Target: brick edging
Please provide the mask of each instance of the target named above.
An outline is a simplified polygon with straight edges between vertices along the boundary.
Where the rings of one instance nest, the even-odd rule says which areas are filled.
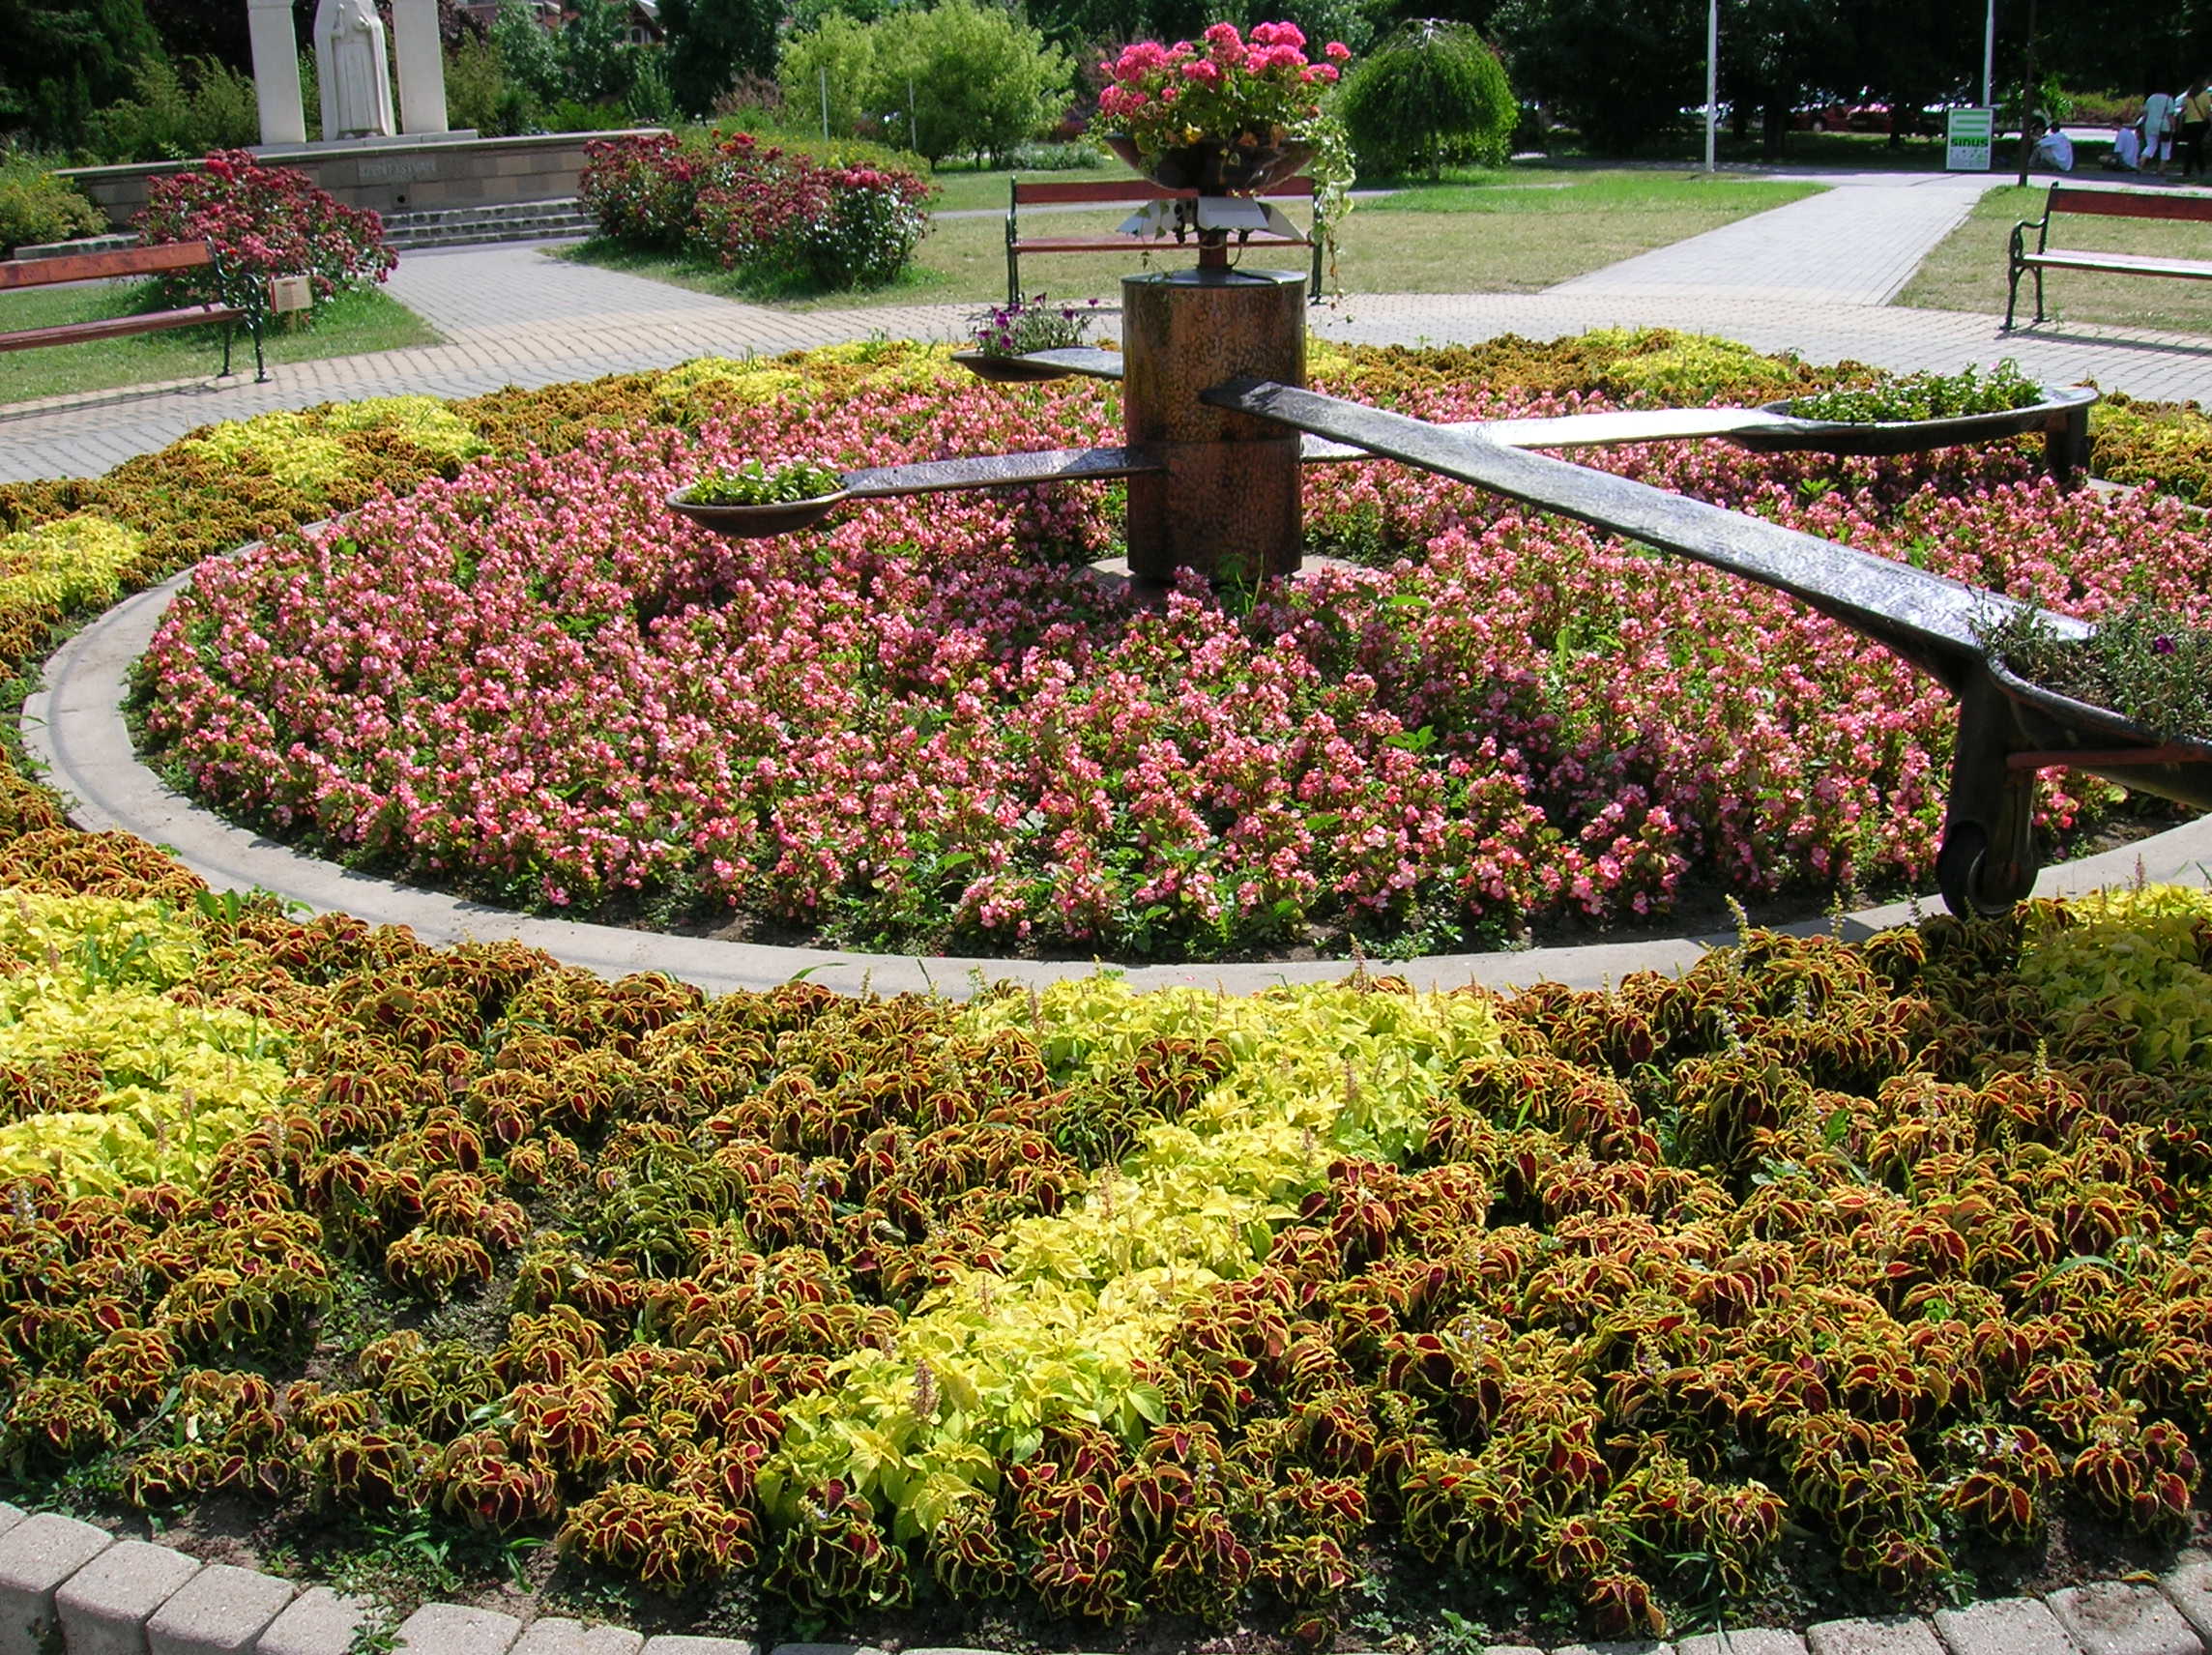
[[[64,1655],[349,1655],[372,1605],[231,1564],[204,1564],[159,1544],[117,1538],[92,1524],[0,1503],[0,1655],[41,1655],[57,1628]],[[1564,1645],[1551,1655],[2212,1655],[2212,1553],[2187,1550],[2157,1582],[2102,1581],[2038,1597],[1989,1600],[1924,1618],[1906,1615],[1825,1621],[1804,1630],[1755,1628],[1686,1636],[1677,1641]],[[644,1635],[623,1628],[547,1616],[529,1623],[496,1611],[433,1603],[421,1608],[397,1628],[396,1655],[762,1655],[748,1640],[680,1634]],[[872,1647],[838,1643],[784,1643],[768,1655],[884,1655]],[[1492,1645],[1484,1655],[1546,1655],[1526,1645]],[[914,1649],[904,1655],[998,1655],[987,1650]]]

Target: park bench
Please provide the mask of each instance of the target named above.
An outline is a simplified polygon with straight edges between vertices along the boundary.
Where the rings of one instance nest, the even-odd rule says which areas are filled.
[[[1159,200],[1197,199],[1198,190],[1171,189],[1143,180],[1110,181],[1028,182],[1012,180],[1005,224],[1008,305],[1021,303],[1020,259],[1026,253],[1121,252],[1154,245],[1129,234],[1054,237],[1023,236],[1018,218],[1021,207],[1147,203]],[[1236,231],[1234,246],[1262,247],[1295,247],[1312,248],[1308,303],[1320,303],[1323,237],[1286,237],[1270,231]],[[1256,193],[1261,199],[1312,199],[1313,179],[1300,176]]]
[[[120,249],[0,262],[0,292],[91,280],[152,276],[200,268],[213,268],[220,289],[227,293],[232,286],[219,254],[206,242],[133,247]],[[212,302],[166,310],[0,333],[0,351],[71,344],[216,323],[223,324],[222,375],[229,375],[234,324],[244,319],[253,342],[258,382],[268,379],[262,354],[261,308]]]
[[[2036,300],[2035,323],[2044,321],[2043,273],[2047,269],[2068,269],[2194,279],[2212,279],[2212,261],[2049,247],[2052,218],[2060,214],[2183,221],[2212,222],[2212,197],[2054,185],[2051,187],[2043,218],[2019,221],[2011,231],[2005,332],[2014,329],[2019,282],[2023,273],[2033,271]],[[2028,231],[2034,231],[2035,247],[2029,250],[2026,243]]]

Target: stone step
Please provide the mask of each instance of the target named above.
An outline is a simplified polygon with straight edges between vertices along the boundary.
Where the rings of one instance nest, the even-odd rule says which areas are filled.
[[[393,246],[400,249],[590,235],[594,224],[572,197],[548,201],[396,212],[384,214],[385,234]]]

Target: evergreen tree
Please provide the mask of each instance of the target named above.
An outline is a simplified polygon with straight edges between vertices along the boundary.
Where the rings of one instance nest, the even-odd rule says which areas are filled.
[[[81,141],[86,119],[94,108],[131,95],[136,67],[162,54],[160,42],[141,0],[0,0],[0,40],[8,44],[0,58],[0,130],[18,130],[34,143],[72,147]]]

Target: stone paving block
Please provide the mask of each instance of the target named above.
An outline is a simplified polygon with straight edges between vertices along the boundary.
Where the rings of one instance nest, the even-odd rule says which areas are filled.
[[[2203,1655],[2205,1644],[2177,1610],[2155,1586],[2115,1582],[2099,1582],[2052,1593],[2046,1600],[2069,1635],[2087,1655]]]
[[[1677,1644],[1678,1655],[1808,1655],[1806,1642],[1798,1634],[1785,1629],[1765,1628],[1744,1628],[1714,1634],[1700,1635],[1680,1640]]]
[[[1667,1642],[1645,1640],[1642,1640],[1608,1641],[1569,1644],[1553,1651],[1551,1655],[1674,1655],[1674,1646]]]
[[[262,1633],[253,1645],[255,1655],[349,1655],[357,1634],[368,1616],[369,1606],[362,1600],[340,1595],[327,1587],[319,1586],[308,1589],[285,1608]]]
[[[518,1618],[493,1611],[444,1604],[423,1605],[399,1627],[393,1655],[504,1655],[519,1638],[523,1627]]]
[[[147,1655],[146,1623],[168,1599],[199,1572],[200,1563],[178,1551],[142,1541],[123,1540],[110,1545],[56,1590],[54,1607],[71,1655]]]
[[[644,1640],[640,1633],[607,1623],[587,1627],[582,1621],[562,1617],[544,1617],[530,1623],[509,1655],[637,1655]]]
[[[2199,1636],[2212,1645],[2212,1556],[2194,1552],[2184,1553],[2174,1569],[2164,1578],[2162,1585],[2166,1594]]]
[[[759,1655],[757,1646],[746,1640],[689,1635],[661,1634],[650,1639],[641,1655]]]
[[[887,1655],[873,1646],[821,1642],[791,1642],[774,1645],[771,1655]]]
[[[164,1603],[146,1625],[149,1655],[249,1655],[261,1634],[290,1603],[297,1589],[291,1582],[254,1570],[219,1563],[206,1567]]]
[[[1492,1645],[1485,1648],[1483,1655],[1545,1655],[1544,1651],[1533,1646],[1520,1645]]]
[[[1951,1655],[2079,1655],[2078,1648],[2047,1605],[2032,1597],[1982,1601],[1963,1609],[1938,1611],[1932,1617],[1936,1635]]]
[[[0,1501],[0,1534],[4,1534],[26,1519],[27,1514],[17,1507],[8,1502]]]
[[[1814,1624],[1804,1636],[1811,1655],[1945,1655],[1929,1623],[1915,1617],[1903,1615],[1867,1618],[1846,1618]]]
[[[113,1543],[113,1537],[89,1524],[52,1514],[39,1514],[25,1518],[0,1536],[0,1655],[40,1655],[40,1640],[55,1622],[55,1590]]]

